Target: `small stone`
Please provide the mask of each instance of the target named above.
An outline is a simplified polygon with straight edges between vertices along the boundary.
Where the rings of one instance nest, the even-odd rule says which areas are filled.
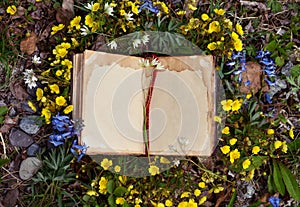
[[[24,131],[29,134],[36,134],[40,128],[42,122],[39,116],[35,116],[33,115],[31,116],[26,116],[22,117],[21,121],[20,122],[20,128]]]
[[[15,117],[17,115],[17,111],[15,107],[11,107],[8,112],[9,117]]]
[[[36,112],[32,110],[29,106],[27,102],[22,102],[21,105],[22,110],[26,112],[28,112],[32,114]]]
[[[29,157],[33,157],[36,156],[36,155],[39,151],[40,150],[40,146],[37,144],[35,143],[31,145],[27,150],[27,154]]]
[[[10,143],[14,146],[19,147],[27,147],[31,145],[34,141],[29,135],[18,129],[14,128],[13,128],[9,136]]]
[[[20,166],[19,175],[22,180],[27,180],[33,177],[42,166],[42,163],[38,158],[34,157],[29,157],[22,161],[22,162]]]

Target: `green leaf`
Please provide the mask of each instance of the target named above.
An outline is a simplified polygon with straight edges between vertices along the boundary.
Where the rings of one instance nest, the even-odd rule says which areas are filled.
[[[0,116],[2,116],[6,115],[7,111],[8,111],[8,107],[6,106],[1,106],[0,109]]]
[[[275,59],[275,61],[276,65],[280,67],[284,65],[284,59],[279,56],[278,55]]]
[[[295,199],[295,200],[300,201],[300,188],[299,188],[296,180],[293,174],[292,173],[286,166],[279,162],[279,167],[281,171],[283,179],[284,182],[288,192],[289,192],[290,196]]]
[[[11,160],[7,159],[0,159],[0,167],[4,166],[6,164]]]
[[[120,186],[115,189],[113,194],[118,197],[122,197],[127,191],[127,189],[121,186]]]
[[[0,116],[0,124],[3,124],[4,118],[5,117]]]
[[[269,175],[268,178],[268,189],[269,193],[274,194],[275,192],[275,187],[274,180],[273,180],[271,175]]]
[[[276,50],[278,46],[276,40],[272,40],[266,47],[266,49],[270,51],[271,52],[275,51]]]
[[[283,196],[284,196],[285,192],[285,186],[283,182],[281,173],[277,163],[274,159],[273,161],[273,179],[276,187],[279,193]]]
[[[114,181],[113,180],[109,180],[107,184],[107,189],[108,193],[113,194],[114,188]]]
[[[114,207],[116,206],[115,199],[115,197],[111,194],[108,198],[108,202],[109,206]]]
[[[300,75],[300,64],[296,65],[292,67],[290,73],[291,71],[291,76],[295,77],[299,77]]]
[[[300,139],[297,139],[287,144],[288,148],[288,150],[292,152],[298,150],[300,147]]]

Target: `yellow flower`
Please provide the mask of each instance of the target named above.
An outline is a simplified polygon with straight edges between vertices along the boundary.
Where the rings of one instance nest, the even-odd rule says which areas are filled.
[[[223,154],[228,154],[230,151],[230,146],[226,145],[222,147],[220,147],[220,148]]]
[[[197,189],[194,190],[194,195],[197,197],[201,195],[201,190]]]
[[[219,193],[224,190],[224,187],[220,186],[215,187],[213,188],[213,192],[217,194],[218,193]]]
[[[252,153],[254,154],[258,154],[260,151],[260,147],[258,146],[254,146],[252,149]]]
[[[269,135],[273,135],[274,133],[274,129],[267,129],[267,134]]]
[[[247,159],[242,163],[243,169],[245,169],[249,168],[250,164],[251,166],[251,161],[248,159]]]
[[[230,99],[226,100],[222,100],[221,103],[222,107],[224,111],[230,111],[232,108],[233,101]]]
[[[217,116],[214,116],[214,121],[219,122],[217,123],[221,123],[222,120],[221,117]]]
[[[60,24],[57,26],[53,26],[52,29],[51,35],[53,35],[64,28],[66,26],[64,24]]]
[[[206,195],[205,197],[204,195],[199,201],[199,205],[202,205],[207,199]]]
[[[56,98],[55,101],[58,106],[64,106],[66,103],[66,99],[62,96],[60,96]]]
[[[204,14],[201,15],[201,19],[204,21],[205,21],[209,20],[209,16],[208,15],[204,13]]]
[[[63,73],[63,71],[59,70],[57,70],[55,74],[57,75],[55,76],[59,76],[58,77],[62,75]]]
[[[112,160],[108,160],[107,158],[104,158],[101,163],[101,167],[105,170],[108,170],[109,167],[112,166]]]
[[[282,146],[282,142],[278,140],[276,140],[274,144],[275,149],[277,149],[281,147]]]
[[[116,204],[118,204],[123,205],[125,201],[126,200],[122,197],[117,197],[116,200]]]
[[[63,110],[64,114],[68,114],[73,111],[73,105],[70,105],[68,106]]]
[[[233,163],[235,162],[233,161],[240,158],[240,151],[239,153],[238,149],[236,149],[230,152],[230,162]]]
[[[236,25],[236,30],[239,35],[242,36],[244,35],[244,32],[242,27],[238,22]]]
[[[77,29],[75,30],[79,30],[81,26],[80,27],[81,16],[77,16],[72,20],[71,20],[70,24],[70,28],[68,29],[72,29],[74,27]]]
[[[193,6],[192,4],[188,4],[188,8],[193,11],[197,10],[197,7]]]
[[[182,16],[186,14],[186,11],[185,10],[181,10],[175,13],[178,14],[176,15]]]
[[[225,10],[221,9],[216,9],[218,8],[214,9],[214,12],[217,14],[222,16],[223,14],[224,16]]]
[[[165,206],[169,207],[173,206],[173,202],[171,200],[167,199],[165,202]]]
[[[114,167],[114,171],[118,173],[121,171],[121,167],[118,165],[117,165]]]
[[[206,186],[205,182],[199,182],[198,185],[200,188],[205,188]]]
[[[126,14],[125,10],[122,9],[119,11],[121,16],[124,16]]]
[[[105,177],[101,177],[100,181],[99,182],[99,192],[103,194],[106,194],[107,190],[107,185],[108,181]]]
[[[35,112],[36,112],[36,108],[34,104],[30,101],[28,101],[28,106]]]
[[[51,91],[51,93],[54,93],[59,94],[60,92],[59,88],[57,84],[51,84],[53,85],[49,85],[49,87]]]
[[[162,203],[158,203],[157,206],[158,207],[164,207],[166,206]]]
[[[72,44],[75,48],[76,47],[80,45],[79,44],[78,42],[75,38],[71,38]]]
[[[91,16],[89,14],[85,16],[85,25],[86,25],[91,28],[92,28],[93,24],[93,20]]]
[[[239,40],[239,37],[237,33],[233,32],[232,31],[231,36],[232,40],[235,41]]]
[[[46,124],[50,124],[51,113],[49,109],[47,108],[43,108],[41,114],[41,116],[45,118]]]
[[[222,133],[223,134],[224,134],[228,135],[230,132],[230,130],[228,126],[227,126],[223,128]]]
[[[214,42],[210,43],[207,45],[207,47],[208,49],[212,51],[216,49],[217,48],[217,44]]]
[[[159,168],[157,166],[151,165],[148,170],[151,175],[153,176],[157,174],[159,174]]]
[[[98,11],[100,7],[100,3],[96,3],[94,4],[93,4],[92,8],[92,12]]]
[[[230,19],[225,19],[224,22],[225,27],[231,30],[232,28],[233,23],[232,22]]]
[[[14,15],[17,11],[17,9],[15,5],[12,5],[8,7],[6,11],[8,13],[12,15]]]
[[[284,142],[283,140],[282,145],[282,152],[287,153],[288,148],[285,140]]]
[[[186,198],[190,197],[190,194],[192,193],[188,192],[184,192],[181,194],[181,198]]]
[[[170,162],[167,158],[163,157],[160,157],[160,163],[165,164],[170,164]]]
[[[294,127],[291,127],[289,131],[289,135],[293,140],[294,138],[294,132],[293,131]]]
[[[71,69],[73,67],[72,62],[68,59],[66,59],[62,61],[61,64],[67,66],[68,69]]]
[[[232,106],[232,111],[237,111],[241,108],[242,104],[242,101],[241,101],[237,99],[232,103],[231,108]]]
[[[234,49],[237,51],[242,51],[243,47],[242,41],[239,39],[237,40],[235,40],[233,44],[234,44]]]
[[[229,140],[230,145],[235,145],[237,141],[237,139],[235,138],[233,138]]]
[[[87,195],[92,196],[98,196],[98,193],[96,191],[92,190],[88,190],[86,193]]]
[[[220,32],[221,28],[220,27],[220,23],[218,21],[214,21],[210,23],[209,26],[208,33],[211,33],[216,32],[216,33]]]
[[[36,92],[37,100],[38,101],[42,99],[43,95],[43,90],[41,88],[37,88]]]
[[[246,99],[250,99],[252,96],[252,94],[251,93],[247,93],[246,98]]]

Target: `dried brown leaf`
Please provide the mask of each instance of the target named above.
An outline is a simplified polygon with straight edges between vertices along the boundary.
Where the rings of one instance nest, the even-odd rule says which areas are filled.
[[[62,7],[65,11],[73,12],[71,13],[74,14],[74,1],[72,0],[63,0]]]
[[[65,25],[68,25],[70,21],[74,16],[74,14],[70,11],[66,10],[62,8],[60,9],[58,9],[56,15],[56,19],[58,23],[61,23]]]
[[[29,38],[28,36],[25,40],[21,41],[20,46],[20,50],[23,52],[28,54],[29,55],[33,54],[36,48],[37,38],[36,34],[33,32],[31,32]]]
[[[12,94],[16,99],[20,100],[24,100],[28,98],[29,96],[25,89],[23,87],[21,83],[21,81],[12,81],[10,84],[10,90]]]

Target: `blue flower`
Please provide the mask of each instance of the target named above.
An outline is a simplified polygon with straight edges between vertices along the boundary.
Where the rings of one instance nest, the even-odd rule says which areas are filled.
[[[157,6],[153,6],[153,4],[151,0],[145,0],[143,4],[139,7],[138,11],[139,13],[144,9],[146,9],[152,12],[153,13],[158,14],[159,12],[159,10]]]
[[[64,144],[64,142],[65,140],[63,135],[61,134],[56,134],[54,133],[50,135],[49,138],[50,138],[49,142],[51,143],[56,147],[60,145]]]
[[[265,56],[270,56],[271,54],[272,53],[267,50],[265,51],[262,50],[257,52],[257,56],[255,58],[259,59],[260,58],[267,57]]]
[[[78,145],[78,140],[76,139],[75,138],[73,142],[70,150],[75,157],[76,157],[78,162],[80,161],[83,156],[84,156],[86,152],[88,147],[85,145],[81,146],[83,145]]]
[[[279,207],[280,202],[280,198],[273,196],[271,196],[271,198],[270,196],[268,200],[272,206],[273,207]]]
[[[52,123],[51,121],[53,129],[58,131],[61,132],[68,131],[72,131],[73,129],[73,124],[69,117],[67,116],[61,116],[58,114],[52,118]]]

